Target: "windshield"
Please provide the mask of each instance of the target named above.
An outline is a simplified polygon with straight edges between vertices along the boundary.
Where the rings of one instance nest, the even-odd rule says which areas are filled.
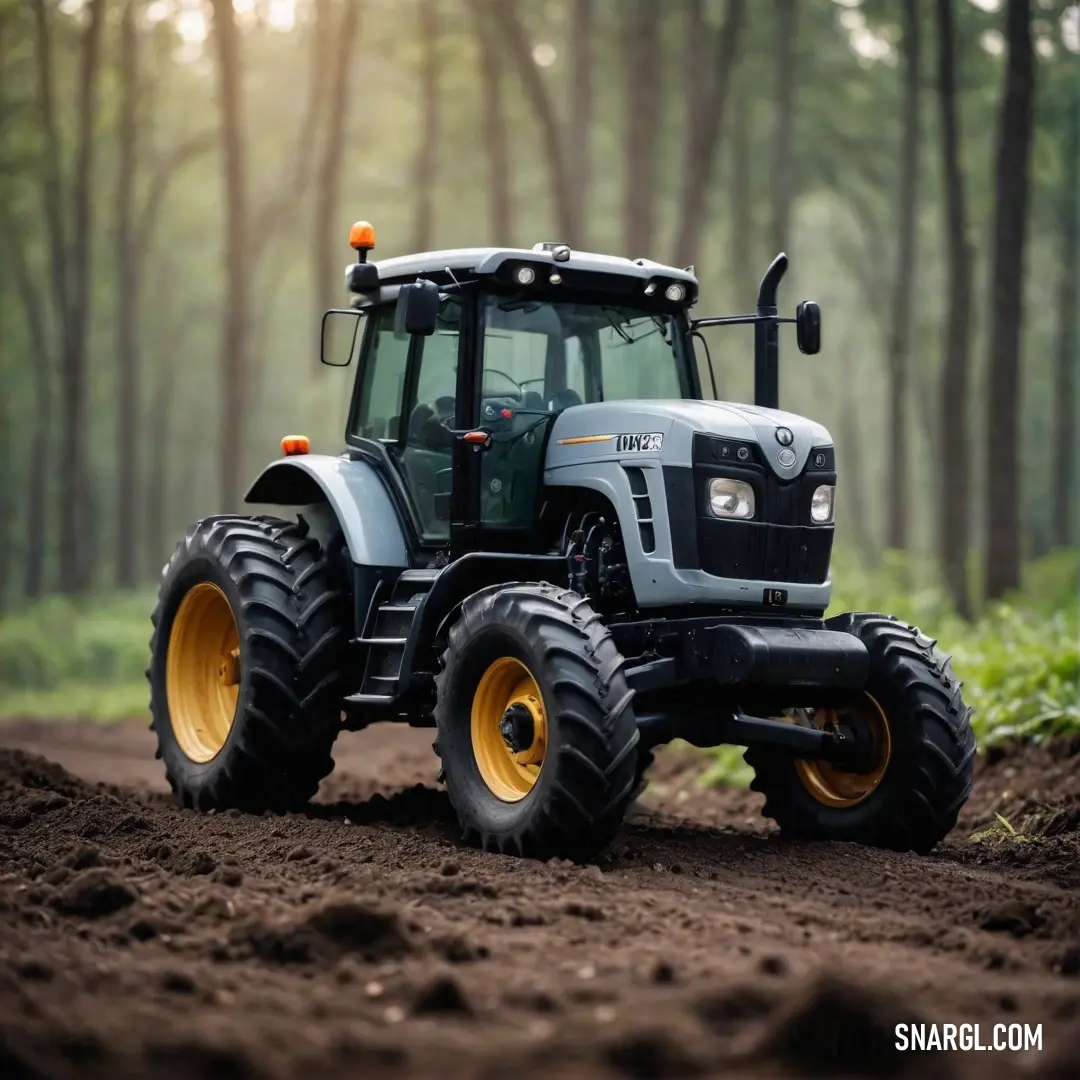
[[[677,399],[692,396],[683,330],[674,316],[620,306],[539,301],[522,295],[488,297],[485,306],[482,397],[514,398],[523,408],[554,412],[575,404],[627,399]]]

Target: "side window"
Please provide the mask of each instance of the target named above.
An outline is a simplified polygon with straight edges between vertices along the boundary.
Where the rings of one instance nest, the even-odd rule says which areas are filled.
[[[456,297],[443,301],[436,332],[426,339],[395,334],[395,307],[389,304],[373,314],[358,401],[350,428],[351,434],[395,444],[390,448],[416,509],[424,539],[437,542],[449,536],[449,503],[452,475],[453,430],[461,314],[461,302]],[[413,355],[414,371],[409,370],[410,351]]]
[[[430,542],[448,539],[453,470],[452,464],[457,373],[461,315],[461,302],[453,296],[442,303],[435,333],[429,337],[416,339],[414,347],[419,368],[415,378],[415,396],[407,403],[405,439],[399,458],[400,466],[418,514],[424,538]]]
[[[403,397],[410,340],[406,335],[394,335],[394,307],[388,306],[379,310],[373,317],[370,333],[372,338],[366,357],[366,365],[363,375],[357,412],[352,421],[352,434],[373,439],[397,440],[399,434],[400,412]]]
[[[461,305],[455,297],[444,301],[441,307],[437,329],[433,335],[418,342],[421,351],[419,372],[415,405],[425,403],[433,406],[437,404],[439,414],[453,411],[456,391]]]

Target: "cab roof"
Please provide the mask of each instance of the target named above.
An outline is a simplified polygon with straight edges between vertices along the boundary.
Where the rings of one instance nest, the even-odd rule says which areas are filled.
[[[553,251],[565,245],[539,244],[532,249],[487,247],[454,249],[413,254],[372,261],[377,264],[380,280],[387,283],[411,279],[418,275],[442,273],[446,268],[474,273],[477,277],[493,275],[507,262],[536,264],[562,269],[623,275],[644,280],[660,276],[669,280],[682,281],[697,286],[698,282],[692,267],[681,269],[645,259],[632,259],[596,253],[570,250],[568,258],[556,259]]]

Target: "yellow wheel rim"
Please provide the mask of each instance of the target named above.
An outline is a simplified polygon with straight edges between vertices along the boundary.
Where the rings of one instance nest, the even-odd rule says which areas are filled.
[[[166,668],[166,693],[172,730],[183,752],[195,762],[208,762],[221,750],[228,736],[235,715],[240,685],[240,652],[237,625],[228,600],[220,587],[208,582],[201,582],[192,587],[183,598],[174,618],[169,638]]]
[[[887,717],[880,705],[870,694],[864,694],[864,699],[854,706],[843,709],[816,709],[810,716],[810,723],[816,728],[861,727],[860,737],[869,736],[872,741],[875,763],[871,771],[860,773],[846,772],[824,761],[801,759],[796,761],[796,769],[805,788],[818,802],[831,807],[850,807],[861,803],[878,787],[886,772],[891,756],[891,735]]]
[[[538,684],[526,665],[513,658],[503,657],[493,662],[482,675],[474,694],[471,712],[471,738],[475,759],[482,778],[494,795],[505,802],[519,802],[533,789],[542,768],[547,741],[546,713]],[[516,749],[504,732],[509,723],[516,735]]]

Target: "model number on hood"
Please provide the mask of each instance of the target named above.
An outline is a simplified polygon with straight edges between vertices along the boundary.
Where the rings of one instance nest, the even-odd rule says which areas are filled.
[[[663,444],[663,435],[659,433],[648,433],[646,434],[621,434],[616,436],[616,453],[661,451]]]

